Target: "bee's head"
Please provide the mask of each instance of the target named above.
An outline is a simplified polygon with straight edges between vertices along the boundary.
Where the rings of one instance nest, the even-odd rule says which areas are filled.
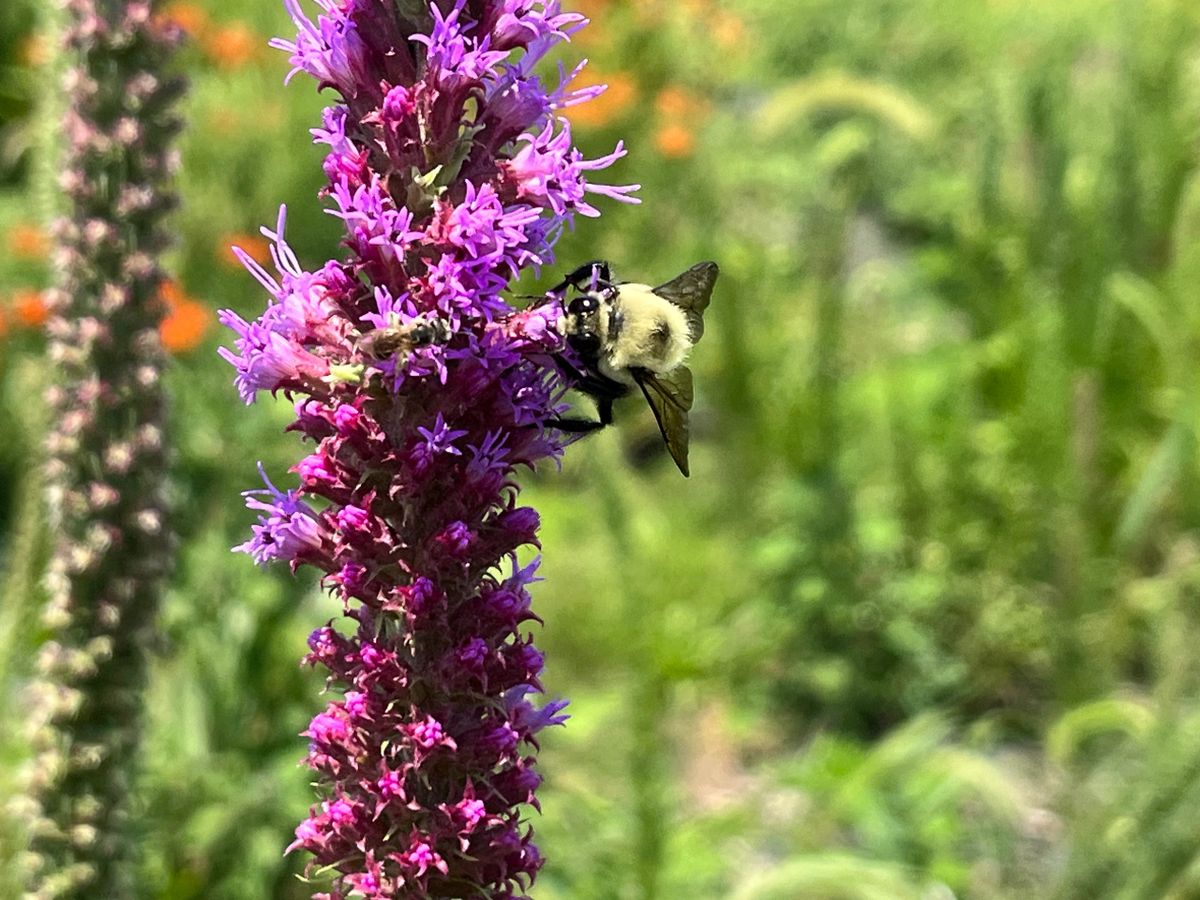
[[[582,294],[571,301],[568,305],[568,313],[577,317],[587,317],[592,316],[600,309],[600,299],[594,294],[590,292]]]
[[[583,292],[568,303],[566,310],[566,329],[569,345],[585,359],[593,359],[598,356],[603,344],[603,335],[605,331],[604,312],[604,299],[598,292]]]

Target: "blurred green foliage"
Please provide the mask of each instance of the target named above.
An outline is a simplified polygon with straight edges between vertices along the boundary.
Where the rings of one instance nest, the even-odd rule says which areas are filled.
[[[559,247],[563,262],[608,257],[626,277],[664,280],[699,258],[716,258],[724,270],[698,352],[692,480],[678,479],[641,404],[618,409],[619,427],[573,447],[562,469],[525,478],[544,523],[545,582],[536,590],[551,688],[572,698],[570,725],[545,738],[543,815],[533,817],[548,863],[536,890],[539,900],[996,898],[1151,899],[1200,897],[1200,495],[1195,436],[1200,417],[1200,178],[1200,8],[1186,0],[586,0],[595,22],[565,54],[589,56],[610,94],[574,113],[580,142],[594,156],[624,137],[632,152],[611,177],[644,184],[641,207],[608,207],[601,222],[582,221]],[[172,385],[180,562],[165,608],[140,796],[148,898],[306,898],[297,860],[280,855],[310,798],[298,734],[318,705],[319,682],[296,666],[308,632],[338,612],[307,577],[259,571],[228,550],[248,528],[237,492],[256,485],[255,461],[280,474],[298,457],[284,405],[241,408],[216,349],[215,308],[257,313],[264,299],[225,251],[289,204],[289,238],[310,264],[334,253],[338,229],[317,202],[321,155],[307,139],[322,102],[304,81],[282,88],[287,63],[262,45],[289,26],[276,0],[194,0],[172,8],[194,35],[181,60],[191,77],[174,268],[182,296],[205,304],[208,332],[182,327]],[[42,3],[18,0],[0,10],[0,284],[6,332],[0,351],[0,405],[18,426],[0,448],[0,520],[5,534],[3,713],[10,722],[38,639],[36,578],[44,545],[37,505],[38,382],[46,364],[24,292],[49,278],[27,233],[48,215],[46,117],[55,106],[33,37]],[[24,752],[12,736],[0,743],[4,791]],[[0,855],[20,844],[19,820],[0,829]]]

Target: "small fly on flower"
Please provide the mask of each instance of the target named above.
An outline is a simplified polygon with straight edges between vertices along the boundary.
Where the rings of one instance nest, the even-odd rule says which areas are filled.
[[[418,318],[406,323],[395,322],[384,327],[371,330],[361,335],[357,342],[358,349],[374,360],[380,361],[398,356],[411,354],[414,350],[448,342],[451,336],[449,325],[441,318]]]
[[[577,294],[566,306],[561,330],[584,366],[581,372],[564,359],[559,362],[576,381],[575,388],[595,399],[600,420],[558,419],[551,424],[565,432],[586,433],[611,425],[613,402],[627,394],[634,385],[640,388],[654,414],[666,446],[682,475],[688,477],[689,413],[693,403],[693,378],[684,361],[703,333],[703,314],[709,305],[719,269],[715,262],[700,262],[672,280],[655,288],[645,284],[613,282],[609,263],[592,260],[572,272],[550,292],[563,298],[573,287]]]

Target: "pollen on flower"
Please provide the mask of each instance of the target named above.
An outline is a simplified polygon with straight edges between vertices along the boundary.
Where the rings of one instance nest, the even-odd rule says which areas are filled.
[[[48,307],[43,292],[32,290],[23,290],[14,295],[12,303],[12,318],[23,327],[34,328],[42,326],[48,318]]]

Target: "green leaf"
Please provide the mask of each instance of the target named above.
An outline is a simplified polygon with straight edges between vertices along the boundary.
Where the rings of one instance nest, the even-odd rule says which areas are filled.
[[[1150,458],[1121,512],[1115,532],[1115,542],[1119,548],[1128,551],[1143,540],[1163,502],[1194,455],[1195,438],[1191,424],[1178,420],[1169,429]]]
[[[1102,734],[1119,733],[1135,739],[1145,735],[1154,724],[1154,712],[1145,703],[1128,698],[1110,697],[1080,706],[1065,714],[1050,728],[1046,740],[1047,755],[1060,765],[1067,766],[1080,752],[1085,743]]]
[[[840,853],[825,853],[795,858],[745,880],[731,896],[731,900],[921,900],[925,893],[906,867]]]
[[[763,137],[774,137],[791,127],[798,120],[809,119],[823,112],[861,113],[875,118],[913,140],[928,141],[936,133],[936,122],[931,112],[911,95],[893,85],[842,73],[832,73],[799,80],[778,89],[771,95],[758,117],[758,128]]]
[[[1174,358],[1177,338],[1172,326],[1164,314],[1167,304],[1160,290],[1144,279],[1128,272],[1119,272],[1111,276],[1106,287],[1106,296],[1112,303],[1111,308],[1106,304],[1101,312],[1102,324],[1097,330],[1098,338],[1106,344],[1119,332],[1115,318],[1115,312],[1120,309],[1129,314],[1144,330],[1166,362],[1170,363]]]

